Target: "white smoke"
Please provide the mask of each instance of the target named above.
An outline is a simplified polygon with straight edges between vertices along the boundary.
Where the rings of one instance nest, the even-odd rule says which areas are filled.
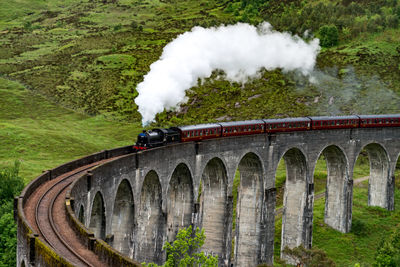
[[[209,28],[195,27],[190,31],[180,35],[166,46],[159,60],[150,66],[150,72],[144,76],[144,80],[136,88],[139,94],[135,101],[142,116],[142,123],[146,124],[154,120],[156,114],[163,111],[172,109],[185,101],[185,90],[195,86],[198,80],[210,77],[214,70],[223,70],[227,80],[235,82],[244,82],[249,78],[256,77],[262,69],[271,70],[280,68],[284,71],[298,70],[304,75],[309,75],[313,69],[316,61],[316,57],[320,49],[318,39],[314,39],[308,43],[297,36],[293,36],[287,33],[281,33],[273,30],[269,23],[265,22],[256,27],[248,24],[240,23],[233,25]]]

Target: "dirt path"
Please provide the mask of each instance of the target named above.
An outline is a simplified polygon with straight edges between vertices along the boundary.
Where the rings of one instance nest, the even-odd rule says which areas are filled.
[[[369,179],[369,176],[365,176],[367,177],[362,177],[354,180],[354,185],[360,184],[361,183]],[[324,192],[319,193],[314,196],[314,200],[317,200],[325,197],[325,191],[322,191]],[[283,207],[281,207],[275,210],[275,216],[277,217],[281,216],[283,211]]]

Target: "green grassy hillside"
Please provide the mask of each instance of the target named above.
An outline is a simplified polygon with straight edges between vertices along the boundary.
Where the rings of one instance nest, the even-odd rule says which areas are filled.
[[[250,0],[232,1],[217,0],[209,1],[181,1],[177,0],[159,1],[133,0],[98,1],[36,1],[11,1],[0,7],[0,73],[25,84],[31,89],[64,106],[90,114],[103,114],[132,121],[140,120],[134,100],[137,94],[135,88],[149,70],[150,64],[158,59],[164,46],[179,34],[199,25],[207,27],[243,21],[256,24],[264,20],[270,21],[276,29],[302,35],[305,31],[324,40],[331,37],[325,34],[322,28],[336,29],[336,36],[331,43],[324,41],[325,46],[317,59],[319,84],[312,84],[300,79],[294,74],[283,75],[281,71],[264,72],[261,78],[244,85],[209,79],[187,93],[188,101],[178,112],[164,112],[159,115],[156,124],[160,125],[196,123],[209,121],[326,114],[374,113],[397,112],[400,108],[399,28],[400,6],[395,0],[378,0],[360,1],[352,4],[348,1],[279,1],[275,0],[265,1]],[[378,94],[382,96],[380,100],[373,97]]]
[[[0,78],[0,166],[12,166],[15,160],[21,161],[20,174],[27,182],[45,170],[79,157],[103,150],[126,145],[133,144],[135,135],[140,131],[138,124],[108,120],[101,116],[87,116],[58,106],[50,102],[43,97],[27,89],[18,82]]]

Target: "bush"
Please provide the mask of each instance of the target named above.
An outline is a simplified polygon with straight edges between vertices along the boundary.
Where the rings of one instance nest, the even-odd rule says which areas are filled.
[[[218,256],[213,257],[212,255],[207,256],[202,252],[197,252],[203,245],[205,241],[205,237],[204,230],[196,229],[194,234],[190,225],[189,227],[181,229],[176,236],[176,240],[171,244],[167,242],[163,245],[163,250],[165,250],[167,255],[167,259],[163,267],[188,266],[199,266],[214,267],[218,266]],[[151,267],[158,267],[158,265],[151,263],[148,264],[142,263],[144,266]]]
[[[296,260],[297,264],[302,264],[302,266],[315,267],[332,267],[336,266],[334,262],[330,259],[329,259],[324,251],[314,248],[310,249],[306,249],[301,244],[301,246],[291,249],[290,250],[287,246],[282,252]]]
[[[367,227],[364,221],[354,218],[353,217],[351,228],[351,232],[358,236],[362,236],[366,234],[367,230]]]
[[[23,189],[24,185],[22,178],[19,177],[19,167],[20,163],[16,160],[14,167],[1,169],[0,172],[0,203],[4,203],[9,201],[13,201],[14,196],[16,195]]]
[[[400,266],[400,231],[396,230],[395,232],[390,235],[387,239],[382,240],[379,246],[375,257],[375,261],[373,265],[375,267],[396,267]]]
[[[14,167],[9,168],[5,168],[0,171],[0,241],[0,266],[16,266],[16,227],[13,216],[13,200],[14,196],[18,194],[23,188],[24,184],[22,178],[19,177],[19,162],[15,162]]]
[[[338,30],[336,26],[334,25],[324,25],[319,29],[319,33],[320,41],[321,46],[326,47],[330,47],[334,46],[338,44]]]

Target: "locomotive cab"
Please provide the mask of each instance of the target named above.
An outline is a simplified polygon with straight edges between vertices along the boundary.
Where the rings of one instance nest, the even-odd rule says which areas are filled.
[[[151,129],[153,130],[145,131],[145,130],[141,133],[138,136],[136,144],[134,148],[138,150],[144,150],[146,149],[160,146],[165,145],[168,143],[172,143],[179,142],[180,140],[180,133],[175,130],[171,129]]]

